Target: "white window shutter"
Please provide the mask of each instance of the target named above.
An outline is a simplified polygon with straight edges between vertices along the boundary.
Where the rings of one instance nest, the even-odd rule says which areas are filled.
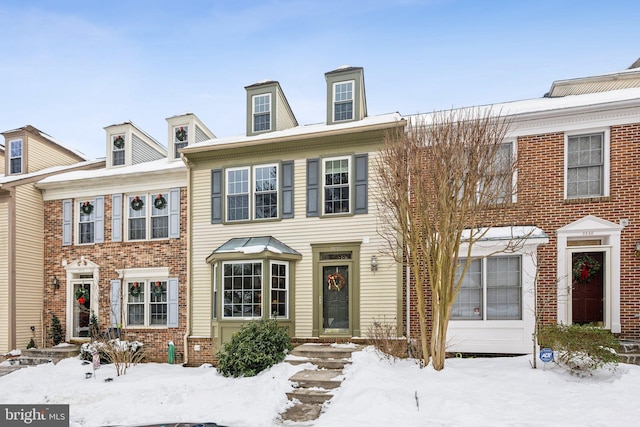
[[[179,323],[178,310],[178,278],[168,278],[167,295],[167,326],[171,328],[174,327],[178,327]]]
[[[62,242],[63,246],[72,245],[72,210],[73,202],[70,198],[62,201]]]
[[[95,210],[94,219],[94,243],[104,243],[104,196],[99,196],[94,199]]]
[[[121,315],[121,280],[110,280],[110,320],[112,328],[117,328],[120,323]]]
[[[122,220],[123,210],[123,198],[122,194],[112,194],[112,242],[121,242],[122,240],[123,224]]]
[[[180,188],[174,188],[169,190],[169,238],[180,238]]]

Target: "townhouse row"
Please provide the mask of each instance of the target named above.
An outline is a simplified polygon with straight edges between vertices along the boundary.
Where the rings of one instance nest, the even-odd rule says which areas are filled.
[[[246,87],[246,133],[239,137],[218,138],[191,112],[167,118],[167,148],[129,121],[105,127],[105,159],[91,160],[30,125],[2,133],[6,141],[0,152],[5,175],[0,175],[0,353],[26,346],[32,336],[39,346],[46,346],[53,313],[61,320],[67,342],[88,341],[91,314],[95,314],[102,330],[126,330],[127,337],[145,343],[149,360],[166,361],[168,342],[176,343],[176,362],[194,364],[212,361],[218,348],[248,321],[275,316],[294,339],[314,342],[365,339],[375,321],[391,322],[407,337],[419,337],[416,297],[411,275],[395,259],[379,232],[377,160],[387,132],[404,128],[411,117],[396,113],[368,116],[363,68],[345,66],[326,73],[326,119],[321,125],[299,125],[278,81],[264,81]],[[592,323],[629,339],[640,339],[640,203],[633,187],[640,173],[640,69],[634,68],[616,73],[555,82],[545,97],[490,106],[512,122],[503,146],[520,165],[512,180],[518,191],[508,205],[527,238],[515,254],[496,251],[511,238],[514,228],[497,227],[491,238],[476,248],[472,268],[454,306],[449,332],[451,352],[524,353],[531,351],[536,318],[546,323]]]

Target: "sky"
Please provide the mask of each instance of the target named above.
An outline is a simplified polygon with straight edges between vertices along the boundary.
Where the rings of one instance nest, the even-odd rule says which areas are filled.
[[[323,74],[344,65],[363,67],[369,116],[395,112],[405,115],[457,107],[480,105],[540,97],[549,90],[553,81],[624,70],[640,57],[637,18],[640,14],[640,2],[632,0],[537,0],[533,1],[465,0],[345,0],[181,1],[151,0],[94,2],[83,0],[1,0],[0,17],[6,25],[0,41],[0,86],[4,98],[0,105],[0,133],[30,124],[91,158],[105,157],[105,126],[130,121],[167,146],[167,118],[185,112],[195,113],[218,138],[244,134],[246,94],[244,87],[265,79],[278,80],[300,125],[325,121],[326,83]]]
[[[341,386],[333,391],[333,397],[315,422],[302,425],[317,427],[349,426],[354,427],[400,426],[407,427],[485,427],[531,427],[554,426],[573,427],[628,426],[637,425],[638,415],[637,397],[640,393],[640,366],[621,364],[615,370],[603,369],[583,378],[578,377],[552,362],[544,364],[538,360],[537,370],[530,367],[532,356],[505,358],[475,358],[447,359],[444,370],[436,371],[429,366],[421,369],[415,360],[406,359],[393,362],[382,358],[370,347],[352,354],[352,363],[343,370]],[[124,376],[116,376],[112,365],[103,365],[96,371],[75,357],[57,363],[24,368],[0,377],[0,404],[44,405],[51,404],[69,404],[70,427],[125,426],[159,423],[182,422],[196,423],[211,422],[230,427],[265,427],[281,425],[277,416],[292,404],[285,395],[295,386],[288,379],[299,370],[315,368],[309,363],[295,366],[284,361],[252,378],[225,378],[209,365],[186,369],[179,365],[148,363],[130,367]],[[86,379],[86,372],[96,375]]]

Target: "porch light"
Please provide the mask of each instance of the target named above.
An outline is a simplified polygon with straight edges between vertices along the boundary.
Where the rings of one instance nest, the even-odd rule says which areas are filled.
[[[371,271],[377,271],[378,267],[378,261],[376,256],[374,254],[371,258]]]
[[[52,284],[56,290],[57,289],[60,287],[59,280],[57,277],[57,276],[54,275],[52,279]]]

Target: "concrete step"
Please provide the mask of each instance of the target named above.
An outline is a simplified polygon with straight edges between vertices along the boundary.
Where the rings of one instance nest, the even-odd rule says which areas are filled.
[[[290,381],[297,383],[299,388],[311,388],[315,387],[327,390],[337,388],[341,385],[342,377],[342,370],[328,369],[321,370],[303,370],[298,372],[291,377],[290,376]]]
[[[288,358],[284,360],[293,365],[297,365],[307,363],[311,363],[315,365],[320,369],[342,369],[348,364],[350,364],[350,361],[346,359],[330,359],[308,358],[302,358],[298,359]]]
[[[333,394],[329,390],[313,389],[300,388],[290,392],[286,393],[290,401],[291,400],[296,400],[296,399],[302,403],[313,404],[322,404],[332,398]]]
[[[617,352],[619,354],[640,354],[640,341],[625,340],[621,340]]]
[[[629,353],[626,353],[622,354],[618,354],[619,359],[621,363],[640,365],[640,353],[636,354]]]
[[[311,404],[301,403],[293,406],[287,409],[281,416],[283,421],[300,422],[306,422],[316,420],[319,416],[322,409],[322,405],[318,404]]]
[[[292,355],[314,359],[349,359],[352,353],[359,350],[361,346],[351,347],[345,347],[317,344],[303,344],[296,347],[291,353]]]
[[[33,366],[41,364],[50,363],[56,363],[57,361],[53,362],[55,360],[47,357],[28,357],[20,356],[17,360],[20,365],[29,366]]]
[[[79,355],[80,351],[79,347],[69,345],[71,346],[65,346],[37,349],[34,348],[30,349],[21,350],[21,355],[17,359],[21,365],[34,365],[51,362],[56,363],[63,359],[71,357],[75,357]]]

